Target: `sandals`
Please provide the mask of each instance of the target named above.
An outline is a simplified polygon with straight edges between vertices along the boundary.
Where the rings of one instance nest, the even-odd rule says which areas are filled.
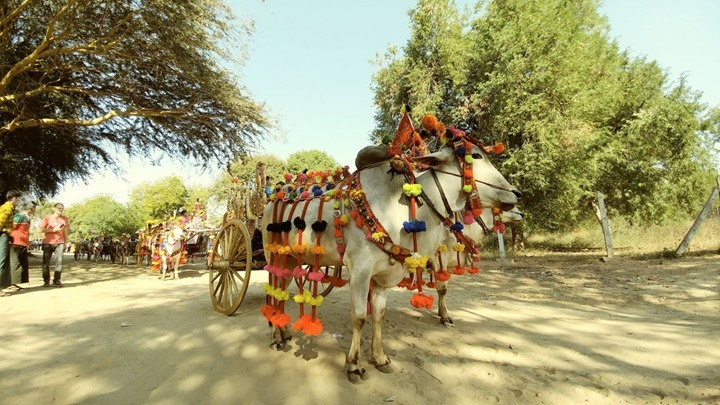
[[[20,285],[14,284],[9,287],[8,286],[8,290],[13,291],[19,291],[24,289],[25,288],[18,286]]]
[[[4,297],[9,296],[11,295],[4,292],[5,291],[0,290],[0,297]]]

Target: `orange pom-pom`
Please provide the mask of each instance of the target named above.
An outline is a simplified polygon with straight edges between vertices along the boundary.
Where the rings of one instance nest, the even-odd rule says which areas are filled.
[[[422,119],[421,124],[423,128],[429,131],[436,131],[437,129],[438,122],[437,118],[433,115],[427,114],[429,115],[425,115]]]
[[[480,272],[480,269],[477,267],[470,267],[468,270],[469,273],[472,274],[476,274]]]
[[[418,294],[414,294],[411,300],[411,305],[416,308],[424,308],[431,309],[433,305],[434,301],[434,296],[428,296],[420,293]]]
[[[282,328],[286,326],[290,323],[291,319],[289,315],[287,314],[281,313],[276,314],[276,315],[271,317],[270,321],[273,325],[273,326]]]
[[[436,282],[432,281],[433,282],[429,282],[425,285],[429,288],[436,288],[437,285]]]
[[[410,278],[406,277],[399,282],[397,286],[402,288],[407,287],[412,283],[412,280]]]
[[[435,274],[436,279],[439,281],[447,281],[451,278],[451,274],[447,271],[445,270],[441,270],[443,271],[437,271]]]
[[[277,310],[274,306],[270,305],[264,305],[261,309],[261,313],[265,316],[268,321],[270,321],[272,317],[276,315],[277,314]]]
[[[304,330],[303,330],[307,336],[311,336],[318,335],[322,332],[323,328],[322,323],[319,319],[315,319],[315,321],[310,322],[306,325],[305,326]]]
[[[453,273],[459,275],[460,275],[464,274],[466,270],[463,266],[457,265],[453,267]]]

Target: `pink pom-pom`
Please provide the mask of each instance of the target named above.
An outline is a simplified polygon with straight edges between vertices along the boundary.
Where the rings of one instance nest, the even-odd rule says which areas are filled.
[[[312,281],[320,281],[324,277],[324,273],[318,271],[315,271],[308,273],[307,278]]]
[[[467,225],[471,224],[476,221],[475,220],[471,211],[468,210],[463,213],[463,223]]]
[[[299,266],[298,266],[293,269],[293,276],[298,279],[307,275],[307,271],[301,267]]]

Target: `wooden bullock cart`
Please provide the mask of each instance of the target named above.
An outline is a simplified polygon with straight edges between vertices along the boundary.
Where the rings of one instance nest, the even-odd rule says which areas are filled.
[[[229,316],[234,314],[240,306],[247,292],[252,270],[262,270],[266,263],[262,239],[262,233],[259,227],[261,217],[267,201],[265,190],[266,186],[265,163],[258,163],[255,179],[242,181],[234,177],[228,192],[227,210],[223,218],[223,223],[215,238],[212,252],[208,254],[209,286],[211,299],[216,311]],[[329,279],[339,280],[342,276],[342,267],[327,267],[322,270],[326,276],[321,285],[320,295],[326,296],[335,286]]]

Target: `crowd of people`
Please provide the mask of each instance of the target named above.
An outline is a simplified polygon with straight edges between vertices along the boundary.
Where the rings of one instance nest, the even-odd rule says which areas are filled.
[[[0,297],[10,296],[14,292],[25,288],[20,285],[29,283],[29,257],[34,247],[39,244],[42,251],[42,274],[44,287],[62,287],[63,255],[70,246],[69,239],[70,222],[68,217],[63,214],[65,208],[62,203],[56,203],[51,214],[46,215],[41,219],[38,229],[43,235],[42,241],[30,240],[31,220],[35,216],[37,203],[16,190],[9,190],[5,196],[5,201],[0,207]],[[207,217],[203,209],[201,201],[197,199],[191,213],[181,209],[179,217],[167,222],[167,227],[160,225],[166,231],[176,228],[184,234],[189,231],[205,228]]]
[[[6,201],[0,207],[0,297],[10,296],[11,292],[24,289],[19,284],[29,283],[29,254],[28,250],[31,245],[30,234],[30,227],[31,219],[35,213],[37,203],[23,197],[21,192],[14,190],[9,190],[6,194]],[[63,266],[63,255],[68,238],[70,223],[68,217],[63,215],[64,205],[56,202],[53,213],[44,216],[38,229],[43,233],[42,246],[43,257],[42,268],[44,287],[62,287],[61,277]],[[52,284],[50,277],[50,266],[54,256],[55,262]]]

